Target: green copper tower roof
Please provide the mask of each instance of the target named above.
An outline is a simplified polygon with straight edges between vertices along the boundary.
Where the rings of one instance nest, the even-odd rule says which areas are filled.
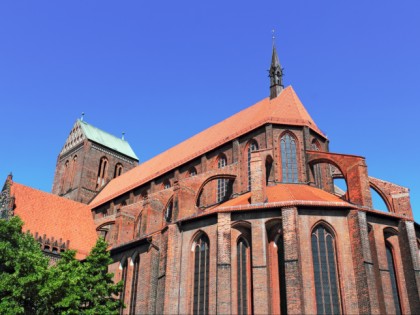
[[[111,149],[134,159],[138,160],[138,158],[127,141],[110,134],[83,121],[78,118],[78,122],[86,138],[92,141],[102,145]]]

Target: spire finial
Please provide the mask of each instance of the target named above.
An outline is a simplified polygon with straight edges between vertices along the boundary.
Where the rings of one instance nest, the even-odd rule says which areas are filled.
[[[272,42],[274,48],[275,45],[275,29],[272,29]]]
[[[121,139],[124,140],[125,134],[125,132],[122,132],[122,136]]]
[[[272,57],[271,66],[269,71],[270,83],[270,99],[276,98],[281,92],[284,88],[283,83],[283,69],[280,64],[276,49],[275,40],[275,31],[273,28],[272,33],[272,45],[273,43],[272,52]]]
[[[83,112],[82,111],[81,118],[80,120],[83,121],[84,119],[84,117],[85,113]]]

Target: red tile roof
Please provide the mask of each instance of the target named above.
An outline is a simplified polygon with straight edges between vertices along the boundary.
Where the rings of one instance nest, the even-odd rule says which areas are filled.
[[[91,203],[91,207],[95,207],[108,201],[179,166],[205,153],[252,130],[267,123],[291,125],[307,126],[324,137],[325,137],[310,116],[299,99],[292,87],[290,86],[283,90],[279,96],[271,100],[267,98],[244,110],[209,128],[147,161],[133,169],[111,181],[96,197]]]
[[[65,242],[69,240],[69,248],[77,251],[76,258],[81,259],[85,258],[95,244],[97,237],[94,223],[91,212],[90,207],[84,204],[80,203],[13,182],[11,189],[11,195],[15,197],[15,205],[14,214],[19,216],[24,221],[23,231],[29,231],[34,235],[37,231],[40,236],[45,234],[47,238],[61,239]]]
[[[302,204],[309,205],[312,201],[316,206],[316,203],[328,203],[345,205],[346,204],[351,205],[336,196],[325,191],[311,186],[300,184],[279,184],[275,186],[270,186],[266,188],[266,192],[268,200],[267,203],[294,201],[298,205],[300,201]],[[230,200],[218,206],[215,210],[226,207],[233,207],[243,205],[249,205],[251,194],[250,192]]]

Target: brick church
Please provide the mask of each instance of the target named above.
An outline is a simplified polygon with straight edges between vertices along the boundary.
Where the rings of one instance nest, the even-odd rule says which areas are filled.
[[[308,113],[291,86],[283,87],[283,72],[274,46],[269,76],[271,93],[268,97],[141,164],[127,141],[113,136],[89,124],[82,119],[76,121],[58,157],[52,195],[14,182],[9,175],[2,192],[0,206],[2,216],[17,214],[25,221],[24,229],[31,231],[40,242],[45,253],[58,259],[61,251],[69,248],[78,250],[78,258],[83,259],[99,234],[108,241],[114,263],[108,267],[115,275],[115,281],[124,280],[124,288],[120,297],[126,306],[122,314],[269,314],[420,314],[420,227],[414,220],[407,188],[369,176],[364,157],[330,152],[328,139]],[[372,209],[371,188],[378,193],[388,208],[388,212]],[[348,190],[341,190],[334,184],[337,179],[344,179]],[[46,219],[38,215],[42,210],[53,214]]]

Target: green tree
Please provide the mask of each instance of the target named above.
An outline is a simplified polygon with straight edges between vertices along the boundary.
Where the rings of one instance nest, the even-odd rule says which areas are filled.
[[[41,252],[38,242],[28,233],[22,233],[22,229],[23,223],[19,217],[13,217],[9,220],[0,220],[0,314],[41,314],[45,300],[40,299],[40,292],[46,283],[48,268],[48,260]]]
[[[108,273],[108,265],[113,262],[107,249],[107,244],[101,237],[84,262],[78,261],[75,257],[75,251],[70,250],[62,253],[61,258],[56,265],[48,267],[48,258],[44,256],[37,241],[28,233],[22,233],[23,222],[17,217],[13,217],[8,221],[0,219],[0,314],[114,314],[118,314],[123,305],[118,296],[122,288],[122,282],[114,284],[112,279],[114,274]]]

